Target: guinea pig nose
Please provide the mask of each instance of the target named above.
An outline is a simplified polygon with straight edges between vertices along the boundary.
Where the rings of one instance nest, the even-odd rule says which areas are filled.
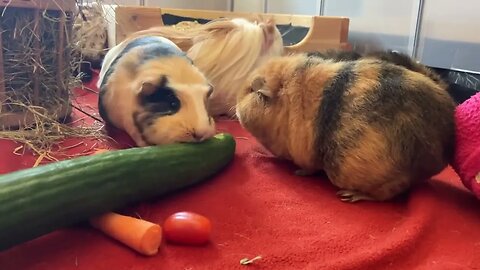
[[[200,141],[202,139],[202,135],[197,132],[194,132],[192,135],[193,139],[197,141]]]
[[[192,137],[195,141],[200,142],[212,136],[211,132],[210,132],[207,130],[194,130],[196,131],[192,132]]]

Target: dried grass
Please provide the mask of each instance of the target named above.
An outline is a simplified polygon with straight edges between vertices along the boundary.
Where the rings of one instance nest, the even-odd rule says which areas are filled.
[[[7,98],[7,103],[21,103],[27,105],[34,105],[49,108],[56,105],[60,102],[68,102],[70,95],[70,89],[79,85],[79,78],[71,77],[72,69],[78,68],[80,56],[73,57],[74,45],[66,40],[63,49],[59,48],[58,39],[60,35],[59,18],[60,11],[44,11],[39,25],[35,23],[35,11],[9,7],[1,20],[3,53],[4,81]],[[13,105],[7,105],[5,109],[10,112],[24,111],[22,107],[17,107]],[[61,71],[58,63],[58,57],[64,57],[64,64]],[[35,77],[38,81],[38,94],[35,90]],[[60,50],[64,51],[63,55],[59,55]],[[68,25],[70,19],[66,19]]]
[[[56,153],[65,154],[63,153],[74,146],[63,147],[59,144],[66,139],[74,138],[79,139],[92,139],[100,141],[105,140],[109,138],[102,132],[103,124],[85,124],[77,126],[73,123],[65,124],[61,121],[57,115],[53,115],[44,107],[28,105],[18,103],[10,105],[21,107],[33,114],[33,123],[16,130],[4,130],[0,131],[0,138],[12,140],[21,144],[22,146],[16,148],[15,153],[18,154],[21,149],[23,154],[26,149],[32,151],[34,155],[43,156],[50,160],[56,160],[52,154]]]
[[[72,89],[81,86],[81,81],[83,74],[78,72],[84,57],[79,52],[77,43],[72,41],[72,28],[75,17],[81,15],[59,10],[51,10],[39,11],[32,9],[8,7],[1,9],[4,15],[0,17],[0,26],[2,31],[3,63],[4,74],[2,83],[4,87],[4,93],[0,93],[0,115],[15,113],[22,114],[32,114],[32,121],[22,121],[18,127],[0,126],[0,138],[16,141],[23,145],[17,149],[29,149],[41,157],[52,157],[52,151],[62,151],[60,144],[66,138],[75,138],[101,140],[108,138],[102,131],[102,126],[89,124],[75,125],[66,121],[69,114],[58,115],[59,108],[69,108],[65,111],[71,111],[71,105],[74,101]],[[74,76],[73,70],[77,70],[78,76]]]
[[[175,29],[182,31],[188,30],[194,27],[200,26],[201,24],[196,21],[182,21],[172,26]]]

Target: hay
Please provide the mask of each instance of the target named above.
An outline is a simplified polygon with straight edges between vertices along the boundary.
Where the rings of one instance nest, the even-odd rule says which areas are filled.
[[[172,26],[173,28],[181,31],[185,31],[190,29],[202,25],[197,21],[182,21]]]
[[[46,11],[39,15],[35,15],[35,10],[28,10],[21,8],[7,8],[1,21],[3,53],[4,81],[7,103],[20,103],[28,105],[34,105],[49,108],[56,106],[60,103],[67,103],[69,99],[69,88],[78,86],[76,78],[70,78],[71,66],[67,64],[58,66],[59,57],[65,57],[64,62],[68,63],[69,54],[72,50],[72,45],[67,42],[60,48],[58,42],[60,31],[59,23],[60,11]],[[24,112],[23,107],[9,105],[6,109],[10,112]],[[35,24],[35,16],[42,16],[39,24]],[[77,61],[71,61],[74,66]],[[39,85],[34,85],[37,80]],[[62,55],[58,53],[64,51]]]
[[[73,35],[73,39],[84,58],[88,61],[100,61],[105,55],[107,51],[106,47],[107,43],[107,32],[108,22],[106,18],[107,10],[102,4],[93,2],[82,7],[80,16],[77,16],[74,22]]]
[[[40,156],[50,156],[51,151],[61,151],[59,143],[68,138],[106,139],[107,137],[102,131],[102,126],[85,124],[75,126],[71,123],[66,123],[72,109],[72,104],[74,100],[72,89],[81,86],[82,73],[75,72],[80,75],[74,76],[74,71],[79,71],[84,56],[79,52],[79,44],[72,39],[73,33],[73,23],[78,13],[60,10],[43,10],[9,7],[1,8],[3,14],[0,18],[2,57],[3,72],[0,72],[4,92],[0,87],[0,116],[15,114],[31,116],[28,122],[25,117],[21,117],[17,126],[0,126],[0,138],[16,141]]]
[[[64,152],[70,147],[62,147],[59,143],[66,139],[72,138],[83,139],[95,139],[101,141],[109,137],[104,135],[102,131],[103,125],[96,124],[90,125],[85,124],[78,126],[72,125],[76,123],[64,124],[57,120],[58,116],[53,115],[43,107],[27,105],[18,103],[19,104],[11,104],[25,109],[32,113],[34,119],[33,124],[21,128],[17,130],[6,130],[0,131],[0,137],[6,139],[13,140],[23,145],[14,149],[16,154],[21,150],[31,150],[34,155],[41,156],[50,160],[57,160],[51,155],[54,153],[69,157]]]

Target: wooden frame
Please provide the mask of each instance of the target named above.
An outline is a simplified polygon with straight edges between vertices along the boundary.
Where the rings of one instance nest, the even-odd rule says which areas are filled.
[[[302,41],[296,44],[284,47],[287,52],[308,52],[329,49],[340,49],[347,50],[351,48],[348,39],[349,19],[344,17],[315,16],[255,13],[247,13],[223,11],[184,9],[161,8],[130,6],[118,6],[115,11],[116,23],[116,42],[117,44],[126,38],[129,34],[155,26],[163,25],[161,14],[169,14],[187,17],[207,19],[211,20],[223,17],[231,18],[238,17],[249,19],[254,19],[260,16],[273,18],[277,24],[291,24],[295,26],[309,27],[309,31]]]
[[[76,9],[76,0],[0,0],[0,11],[10,8],[28,9],[34,12],[33,25],[39,25],[34,28],[35,36],[41,36],[40,22],[43,10],[65,11],[60,13],[58,28],[60,33],[58,43],[60,49],[56,52],[59,56],[56,63],[59,68],[58,73],[55,75],[59,85],[59,89],[66,89],[62,79],[63,75],[62,71],[66,61],[69,60],[64,57],[66,40],[64,34],[70,35],[69,31],[66,26],[66,12],[74,12]],[[5,110],[3,106],[7,98],[5,84],[5,73],[3,47],[3,31],[8,30],[0,28],[0,106],[2,106],[0,110],[0,128],[9,128],[13,129],[34,123],[34,117],[33,113],[29,111],[21,112],[10,112]],[[64,119],[68,117],[72,111],[70,104],[51,108],[45,108],[51,113],[58,116],[59,119]],[[41,98],[40,88],[40,82],[36,73],[40,70],[38,69],[32,74],[33,80],[33,93],[32,104],[37,106]],[[36,62],[41,63],[41,44],[39,39],[33,39],[33,48],[36,52],[35,56]]]

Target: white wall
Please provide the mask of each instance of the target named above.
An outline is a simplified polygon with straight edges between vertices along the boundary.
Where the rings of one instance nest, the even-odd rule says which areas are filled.
[[[420,1],[416,0],[329,0],[325,2],[324,15],[331,16],[345,16],[350,18],[349,38],[354,47],[362,51],[367,51],[380,48],[387,48],[401,51],[412,55],[414,50],[414,37],[416,22]]]
[[[264,12],[265,4],[265,0],[234,0],[233,3],[233,10],[237,12]]]
[[[104,4],[108,4],[123,5],[131,5],[133,6],[138,5],[140,4],[140,0],[103,0]],[[84,2],[89,2],[89,0],[84,0]]]
[[[312,15],[320,15],[320,10],[321,0],[303,0],[299,1],[283,0],[271,0],[267,2],[267,12],[272,13],[289,14]]]
[[[455,2],[448,0],[425,1],[420,31],[420,36],[417,57],[425,64],[437,67],[465,70],[480,72],[480,1],[476,0],[464,0]]]
[[[328,16],[344,16],[350,18],[349,40],[355,49],[362,51],[367,51],[379,49],[390,49],[402,51],[413,56],[425,64],[436,67],[480,72],[480,0],[464,0],[455,2],[448,0],[323,0],[323,11],[320,10],[322,0],[271,0],[266,2],[267,12],[278,13],[314,15],[322,14]],[[245,2],[241,5],[252,11],[258,11],[258,3],[262,0],[238,0],[235,2]],[[257,3],[256,7],[253,3]]]
[[[155,6],[169,8],[195,9],[223,10],[228,10],[228,1],[224,0],[145,0],[145,6]]]
[[[432,38],[441,39],[455,40],[467,42],[480,42],[480,1],[476,0],[462,0],[455,3],[450,0],[436,0],[434,1],[425,1],[422,22],[422,34],[427,35]]]

